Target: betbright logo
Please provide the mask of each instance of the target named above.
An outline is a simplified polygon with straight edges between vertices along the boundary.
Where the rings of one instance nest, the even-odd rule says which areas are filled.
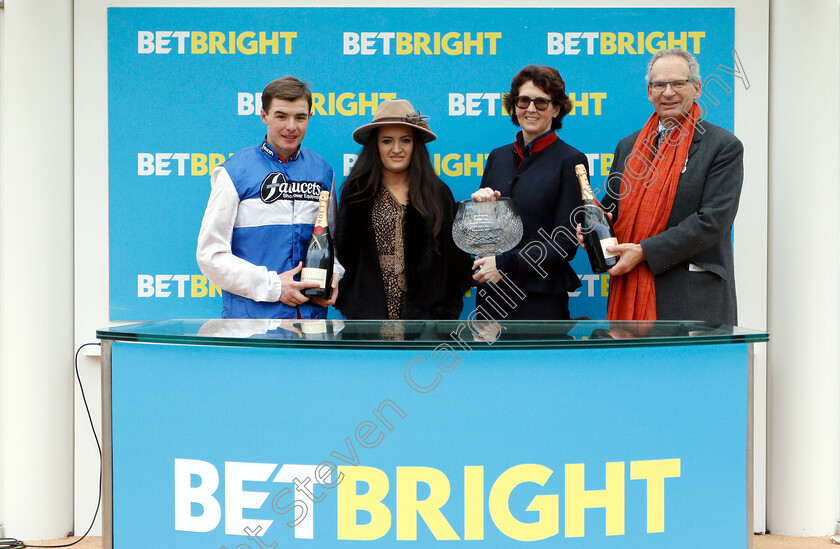
[[[371,116],[375,113],[379,104],[383,101],[397,98],[397,94],[393,92],[330,92],[326,93],[312,93],[312,113],[323,116]],[[261,93],[239,92],[237,96],[237,115],[260,115],[261,109]]]
[[[200,298],[221,296],[221,289],[202,275],[178,274],[137,274],[137,298],[169,298],[173,297],[182,298]]]
[[[650,55],[666,49],[672,49],[677,47],[695,54],[699,54],[701,50],[701,39],[705,38],[705,31],[664,32],[660,31],[648,32],[581,32],[570,31],[566,32],[547,32],[547,55],[614,55]]]
[[[504,108],[504,99],[507,94],[499,92],[469,92],[465,93],[448,93],[448,116],[455,116],[510,116],[510,112]],[[602,102],[607,99],[607,93],[601,92],[567,92],[572,105],[569,115],[594,115],[598,116],[602,114]]]
[[[155,54],[159,55],[174,54],[191,54],[195,55],[208,54],[275,55],[282,54],[289,55],[293,53],[293,40],[298,37],[296,31],[258,31],[230,32],[212,31],[208,32],[198,31],[156,31],[138,30],[137,49],[138,54]]]
[[[452,56],[471,55],[497,55],[497,43],[502,37],[502,32],[435,32],[431,33],[421,32],[343,32],[343,55],[350,55],[448,55]]]
[[[449,475],[439,468],[416,466],[398,466],[389,474],[378,468],[366,466],[338,466],[328,461],[317,465],[224,462],[224,481],[215,465],[199,459],[174,459],[174,520],[175,530],[202,533],[213,532],[224,522],[225,535],[261,537],[260,545],[266,547],[290,535],[272,528],[275,518],[285,514],[296,539],[315,539],[317,523],[324,520],[337,525],[337,540],[373,541],[386,537],[395,527],[397,540],[418,540],[418,517],[436,540],[484,540],[491,522],[502,536],[517,541],[539,541],[560,535],[561,522],[565,538],[585,537],[585,510],[602,509],[605,514],[605,536],[625,536],[625,518],[628,502],[644,502],[645,524],[633,524],[634,531],[645,529],[648,534],[666,532],[666,480],[681,477],[681,459],[663,459],[600,464],[604,469],[605,486],[601,489],[586,489],[586,467],[584,463],[565,464],[560,474],[543,465],[529,463],[512,466],[494,478],[488,476],[484,466],[464,466],[453,482],[464,489],[453,490]],[[337,517],[323,517],[314,504],[324,501],[335,490]],[[527,501],[511,496],[522,485],[543,487]],[[525,522],[518,519],[526,513],[536,520]],[[589,535],[601,535],[590,530]]]
[[[478,116],[486,113],[488,116],[503,115],[508,116],[510,113],[504,108],[503,99],[506,94],[499,92],[474,92],[470,93],[448,93],[448,112],[449,116]]]
[[[184,176],[205,176],[211,174],[216,167],[222,164],[231,153],[227,155],[219,153],[176,153],[164,152],[160,153],[137,153],[137,176],[167,176],[171,175]]]
[[[439,177],[443,175],[450,178],[457,177],[483,176],[485,164],[489,154],[477,153],[451,153],[445,154],[435,153],[432,157],[433,165],[435,172]],[[358,158],[357,154],[343,154],[343,176],[348,176]]]

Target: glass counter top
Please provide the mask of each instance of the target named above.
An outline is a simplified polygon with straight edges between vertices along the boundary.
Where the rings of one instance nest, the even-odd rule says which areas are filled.
[[[224,346],[354,348],[379,349],[431,349],[443,344],[466,346],[473,350],[490,349],[579,348],[646,346],[670,346],[766,342],[770,338],[767,332],[732,326],[692,321],[607,321],[603,320],[541,321],[423,320],[399,321],[221,319],[204,320],[171,320],[139,323],[97,330],[97,338],[104,341]]]

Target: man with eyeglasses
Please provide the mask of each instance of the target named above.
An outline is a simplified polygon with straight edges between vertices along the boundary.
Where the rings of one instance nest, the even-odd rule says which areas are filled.
[[[701,119],[701,111],[696,102],[701,94],[701,80],[698,62],[692,54],[680,49],[672,49],[655,54],[648,64],[647,93],[655,112],[641,130],[620,141],[617,146],[603,206],[612,213],[619,245],[606,248],[620,253],[620,261],[608,272],[611,276],[607,318],[618,320],[698,320],[735,325],[737,318],[732,241],[732,227],[737,210],[743,179],[743,146],[737,138],[726,130]]]

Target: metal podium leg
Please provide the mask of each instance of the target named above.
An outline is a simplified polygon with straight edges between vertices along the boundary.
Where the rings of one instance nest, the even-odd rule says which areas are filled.
[[[747,413],[747,420],[746,477],[747,533],[747,549],[753,549],[754,541],[754,467],[753,458],[754,460],[754,358],[754,344],[750,343],[748,346],[748,383],[747,388],[748,392]]]
[[[101,384],[102,426],[102,530],[103,539],[102,549],[113,549],[113,507],[112,454],[111,411],[111,341],[103,340],[101,344],[101,370],[102,380]]]

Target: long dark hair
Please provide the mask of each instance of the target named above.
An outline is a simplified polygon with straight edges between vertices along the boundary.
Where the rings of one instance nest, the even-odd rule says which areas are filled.
[[[412,128],[413,138],[413,147],[409,169],[409,201],[411,205],[431,227],[434,248],[439,254],[442,250],[440,232],[454,216],[448,196],[450,191],[443,181],[435,174],[427,148],[417,131]],[[379,129],[371,133],[361,151],[349,175],[341,187],[342,199],[350,203],[362,202],[372,200],[382,186],[382,168],[378,144]]]

